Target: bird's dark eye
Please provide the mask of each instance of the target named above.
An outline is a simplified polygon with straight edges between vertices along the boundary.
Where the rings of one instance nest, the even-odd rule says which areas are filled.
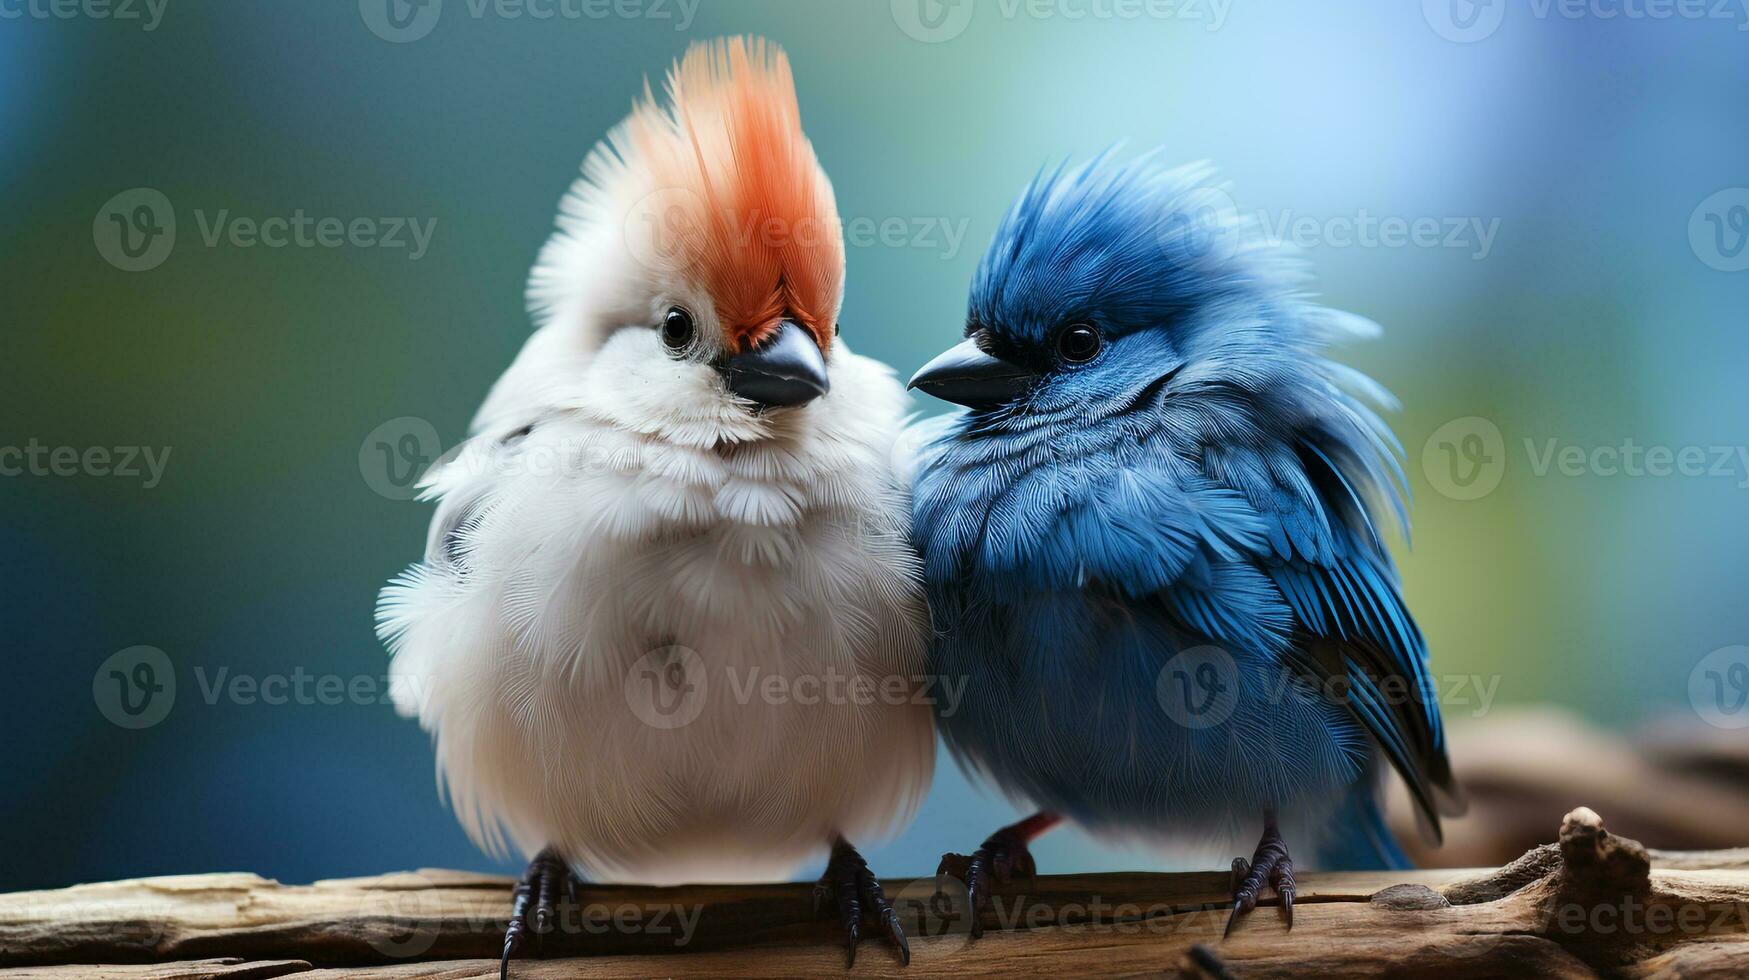
[[[1063,360],[1073,363],[1083,363],[1090,360],[1098,354],[1102,345],[1102,338],[1096,329],[1089,324],[1078,323],[1071,325],[1062,331],[1058,338],[1058,351]]]
[[[662,327],[662,337],[665,344],[670,350],[679,351],[687,347],[693,339],[695,330],[693,318],[689,312],[680,307],[673,307],[666,313]]]

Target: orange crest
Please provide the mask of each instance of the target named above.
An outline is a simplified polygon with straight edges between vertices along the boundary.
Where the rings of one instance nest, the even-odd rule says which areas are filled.
[[[660,234],[669,240],[665,252],[701,280],[711,295],[730,343],[743,348],[757,343],[786,316],[805,325],[825,352],[834,334],[841,299],[844,262],[842,235],[832,189],[802,130],[790,66],[781,49],[760,39],[735,38],[694,45],[667,75],[670,108],[660,109],[649,92],[626,123],[630,143],[645,163],[654,182]]]

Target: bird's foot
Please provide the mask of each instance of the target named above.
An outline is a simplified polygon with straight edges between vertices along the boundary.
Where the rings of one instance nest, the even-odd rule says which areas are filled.
[[[1056,824],[1061,818],[1047,811],[996,831],[970,856],[953,853],[944,854],[938,867],[937,875],[951,875],[964,883],[967,895],[967,914],[970,918],[971,936],[976,939],[982,935],[981,907],[990,900],[993,886],[1009,884],[1017,873],[1031,881],[1036,879],[1037,868],[1028,846],[1030,841]]]
[[[899,918],[864,859],[848,841],[840,838],[834,842],[826,870],[814,887],[815,917],[824,917],[834,905],[846,939],[846,968],[853,967],[865,919],[877,922],[883,934],[897,948],[902,964],[908,965],[910,960],[909,944]]]
[[[514,889],[512,908],[504,939],[500,975],[501,980],[508,980],[511,960],[524,949],[529,933],[534,934],[537,953],[545,935],[557,927],[557,908],[561,899],[575,906],[579,881],[571,871],[568,864],[556,851],[549,847],[539,852],[532,860]]]
[[[1291,930],[1293,923],[1293,906],[1296,890],[1292,861],[1273,814],[1267,814],[1265,820],[1265,829],[1251,860],[1235,857],[1232,868],[1233,907],[1223,936],[1230,935],[1243,916],[1255,908],[1261,892],[1266,885],[1278,895],[1287,928]]]

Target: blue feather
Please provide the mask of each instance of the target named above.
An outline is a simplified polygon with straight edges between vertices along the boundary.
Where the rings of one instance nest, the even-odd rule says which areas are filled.
[[[1010,793],[1112,833],[1196,833],[1246,825],[1266,806],[1304,815],[1325,852],[1377,865],[1402,859],[1378,818],[1373,775],[1383,759],[1407,781],[1433,828],[1456,797],[1423,640],[1403,599],[1374,514],[1384,508],[1407,533],[1407,488],[1399,444],[1377,412],[1392,403],[1378,384],[1324,355],[1330,339],[1370,333],[1370,322],[1316,305],[1304,294],[1305,272],[1235,216],[1207,167],[1167,169],[1154,154],[1121,164],[1105,154],[1082,166],[1041,170],[1001,222],[973,280],[966,330],[987,351],[1039,374],[1025,394],[934,426],[914,476],[915,536],[941,633],[932,652],[936,672],[968,681],[962,701],[939,714],[945,741],[963,763]],[[1103,346],[1087,364],[1060,361],[1053,340],[1067,324],[1092,324]],[[1224,700],[1220,718],[1196,716],[1193,694]],[[1189,672],[1190,657],[1217,669]]]

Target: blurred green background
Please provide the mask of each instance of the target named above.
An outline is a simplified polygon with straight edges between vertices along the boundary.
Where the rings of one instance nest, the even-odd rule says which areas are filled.
[[[776,39],[793,58],[805,123],[849,220],[902,222],[903,235],[851,248],[843,331],[857,349],[908,372],[957,337],[969,276],[1001,210],[1040,165],[1121,144],[1221,166],[1238,207],[1304,248],[1329,302],[1383,323],[1385,336],[1342,355],[1399,394],[1416,535],[1399,549],[1409,598],[1431,640],[1436,675],[1492,678],[1499,704],[1560,701],[1613,726],[1697,710],[1689,683],[1710,651],[1749,641],[1749,453],[1749,271],[1749,40],[1744,17],[1629,17],[1607,2],[1576,18],[1503,1],[1351,4],[990,0],[506,2],[183,0],[96,9],[0,0],[0,469],[0,629],[7,668],[0,690],[0,889],[149,874],[247,868],[290,881],[420,866],[488,867],[438,800],[426,735],[368,695],[274,705],[207,693],[218,677],[329,676],[373,686],[387,665],[370,623],[376,589],[419,554],[430,507],[402,499],[395,455],[405,434],[450,445],[528,333],[522,280],[585,151],[690,41],[746,31]],[[918,822],[869,858],[886,875],[926,874],[944,849],[966,850],[1013,811],[944,760]],[[412,220],[431,230],[428,246],[270,247],[202,233],[223,219]],[[178,686],[169,714],[138,730],[113,723],[105,660],[139,644],[163,650]],[[140,187],[159,191],[178,223],[169,253],[128,258],[112,213],[133,220]],[[162,476],[82,473],[55,475],[53,448],[153,447]],[[1037,847],[1047,870],[1166,866],[1065,832]],[[1632,475],[1592,449],[1637,445],[1704,451],[1707,472]],[[1538,465],[1551,445],[1583,463]]]

